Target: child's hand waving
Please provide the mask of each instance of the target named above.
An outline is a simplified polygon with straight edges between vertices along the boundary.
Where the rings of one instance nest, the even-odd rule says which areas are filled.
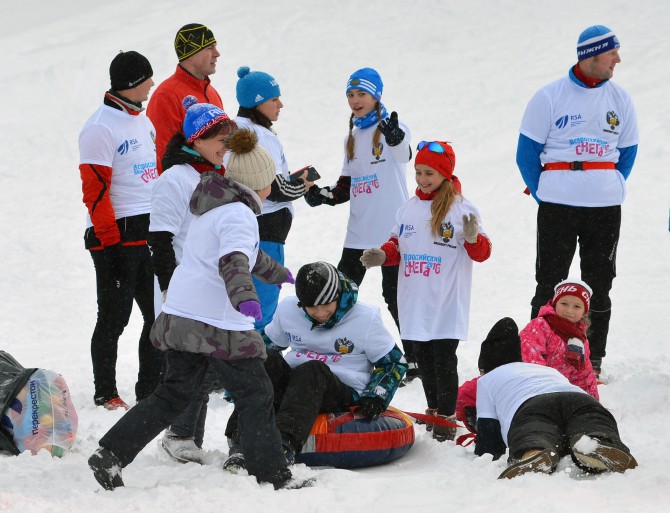
[[[399,127],[397,114],[394,110],[389,118],[380,121],[378,126],[385,138],[388,145],[392,147],[401,143],[405,136],[405,132]]]
[[[476,243],[478,237],[479,231],[479,227],[477,217],[472,213],[468,215],[463,215],[463,232],[465,240],[470,243]]]

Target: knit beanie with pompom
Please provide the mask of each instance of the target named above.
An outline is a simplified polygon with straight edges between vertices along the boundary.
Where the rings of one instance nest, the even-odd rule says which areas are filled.
[[[226,168],[226,177],[244,185],[255,191],[260,191],[272,184],[276,175],[275,163],[267,151],[258,145],[258,138],[255,132],[245,129],[238,129],[230,136],[227,145],[231,153]]]

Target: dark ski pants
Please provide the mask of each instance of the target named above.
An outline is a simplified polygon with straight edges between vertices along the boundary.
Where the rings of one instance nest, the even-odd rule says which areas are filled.
[[[281,439],[276,427],[273,406],[272,385],[261,360],[257,358],[225,361],[209,357],[203,354],[169,350],[166,354],[166,368],[163,381],[150,396],[129,410],[100,440],[100,445],[109,449],[120,461],[123,467],[131,463],[141,450],[183,412],[200,386],[209,366],[214,369],[221,383],[234,396],[236,408],[239,412],[238,429],[248,471],[261,482],[272,482],[287,465],[281,446]]]
[[[143,318],[143,326],[139,340],[139,367],[138,378],[135,388],[136,399],[140,401],[149,395],[158,384],[163,364],[163,353],[154,347],[149,338],[149,333],[154,322],[153,275],[150,252],[146,244],[136,246],[121,246],[121,256],[124,273],[118,288],[112,278],[112,271],[102,252],[98,250],[90,250],[96,272],[97,302],[98,308],[96,325],[91,340],[91,350],[96,402],[99,404],[118,395],[116,380],[116,368],[119,338],[128,324],[133,305],[133,299],[137,303]]]
[[[559,392],[539,395],[527,400],[519,407],[512,420],[508,434],[509,456],[513,459],[519,459],[526,451],[534,449],[555,449],[561,457],[571,453],[570,439],[576,435],[587,435],[610,443],[626,452],[630,452],[620,439],[616,421],[610,412],[597,400],[585,393],[573,392]]]
[[[621,206],[601,207],[575,207],[541,202],[538,209],[537,222],[536,291],[531,303],[531,318],[535,318],[540,308],[552,298],[555,285],[568,277],[570,267],[578,244],[579,250],[581,277],[593,290],[590,307],[590,316],[591,324],[588,336],[592,361],[599,361],[605,356],[608,331],[611,314],[611,301],[609,295],[616,272],[616,255],[621,223]]]
[[[334,413],[346,411],[353,405],[353,390],[346,385],[321,361],[312,360],[292,369],[278,351],[269,350],[265,368],[273,384],[277,427],[283,439],[287,441],[299,452],[306,441],[319,413]],[[236,436],[237,401],[236,410],[231,417],[225,434],[234,440]]]
[[[457,369],[458,359],[456,353],[459,341],[454,339],[439,339],[428,341],[411,341],[414,347],[418,367],[421,374],[421,380],[428,407],[432,409],[436,409],[438,414],[449,416],[455,413],[458,390],[458,374]]]
[[[181,437],[193,437],[197,447],[202,447],[204,437],[207,414],[208,409],[209,395],[216,390],[222,388],[216,371],[211,365],[206,372],[202,382],[196,394],[192,399],[184,412],[176,419],[171,424],[169,429],[172,434]]]
[[[381,266],[382,280],[382,295],[389,311],[399,331],[399,322],[397,300],[398,278],[399,266]],[[352,280],[360,287],[366,273],[366,268],[361,264],[360,259],[364,250],[354,249],[344,247],[342,253],[341,258],[337,267],[343,274]],[[414,351],[411,341],[402,341],[404,356],[408,362],[416,362]]]

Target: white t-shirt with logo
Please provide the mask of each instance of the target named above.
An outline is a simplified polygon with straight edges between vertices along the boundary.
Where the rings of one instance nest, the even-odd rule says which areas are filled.
[[[508,446],[508,432],[517,409],[527,400],[541,394],[568,392],[587,393],[580,388],[571,384],[568,380],[554,368],[530,363],[515,362],[500,366],[480,377],[477,382],[477,397],[476,402],[477,418],[486,418],[498,420],[501,426],[501,432],[503,439]]]
[[[568,75],[540,89],[533,97],[526,108],[520,130],[521,134],[543,145],[544,149],[540,156],[542,165],[557,162],[619,162],[619,148],[637,145],[639,138],[635,110],[629,94],[610,80],[598,88],[584,88],[573,82]],[[583,171],[545,171],[541,173],[537,194],[540,200],[564,205],[594,207],[621,205],[625,197],[625,180],[617,170],[595,170]]]
[[[399,151],[406,152],[409,160],[409,147],[403,143],[395,148],[389,147],[382,136],[378,147],[373,150],[372,145],[375,127],[371,126],[365,129],[354,128],[352,133],[355,140],[354,160],[348,161],[345,153],[342,175],[351,177],[350,198],[350,211],[344,247],[354,249],[366,249],[379,246],[388,240],[396,211],[409,199],[406,181],[406,163],[400,163],[394,157],[394,153]],[[405,133],[405,141],[410,141],[410,131],[403,123],[398,124]]]
[[[282,299],[272,320],[265,328],[265,333],[275,345],[291,349],[283,356],[292,368],[313,360],[319,360],[325,363],[340,380],[360,394],[370,381],[374,363],[392,350],[395,344],[392,336],[383,324],[379,308],[362,303],[357,302],[337,324],[330,329],[316,328],[311,330],[312,322],[306,318],[304,310],[298,306],[298,298],[294,296]]]
[[[275,163],[277,175],[283,175],[286,180],[290,182],[290,175],[288,165],[284,153],[283,147],[276,133],[262,126],[256,124],[248,118],[239,116],[234,120],[240,128],[248,129],[254,131],[258,138],[258,144],[269,153]],[[262,210],[261,214],[268,214],[282,209],[283,208],[288,208],[292,216],[296,215],[291,201],[281,202],[275,202],[267,199],[262,202]],[[223,164],[227,163],[230,154],[227,153]]]
[[[191,166],[187,164],[179,164],[171,167],[163,172],[156,181],[152,191],[151,200],[150,225],[149,232],[167,231],[173,234],[172,244],[177,265],[181,262],[185,240],[191,223],[195,217],[191,212],[189,206],[191,197],[202,176]],[[159,315],[162,305],[162,294],[156,277],[154,277],[154,295],[155,315]]]
[[[392,236],[398,238],[400,257],[398,285],[398,308],[401,338],[406,340],[427,341],[444,338],[462,340],[467,339],[468,334],[473,262],[464,247],[462,215],[474,213],[479,221],[481,235],[485,235],[479,212],[473,204],[461,196],[457,196],[442,224],[441,237],[435,238],[430,229],[431,209],[432,201],[421,200],[414,196],[398,210]]]
[[[156,165],[155,132],[153,124],[144,114],[132,115],[103,104],[86,122],[79,135],[80,163],[112,167],[112,180],[109,194],[116,219],[148,213],[151,206],[151,191],[154,183],[158,176]],[[87,214],[87,228],[92,226],[91,217]]]
[[[252,210],[243,203],[236,202],[217,207],[193,219],[187,234],[181,262],[177,267],[171,279],[167,294],[167,298],[162,308],[162,312],[204,322],[222,329],[238,331],[246,331],[254,329],[254,319],[244,315],[233,308],[227,293],[225,283],[219,272],[219,258],[233,252],[241,252],[249,258],[249,270],[253,269],[257,258],[259,241],[257,220]]]

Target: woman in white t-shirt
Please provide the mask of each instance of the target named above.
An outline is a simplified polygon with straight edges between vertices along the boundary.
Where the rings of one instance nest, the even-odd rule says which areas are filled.
[[[398,301],[401,338],[413,344],[428,407],[427,413],[454,421],[458,386],[457,361],[456,351],[459,341],[467,338],[473,261],[484,261],[490,256],[491,243],[479,226],[480,215],[476,207],[461,195],[461,184],[454,175],[455,153],[447,142],[438,141],[430,142],[423,141],[418,145],[415,166],[417,186],[416,194],[397,211],[395,227],[391,231],[391,238],[379,248],[364,251],[360,261],[367,268],[374,266],[398,266]],[[454,440],[455,427],[434,425],[433,438],[439,441]]]
[[[345,156],[341,175],[336,185],[322,188],[313,185],[304,197],[311,207],[323,204],[333,205],[350,202],[350,213],[342,255],[337,268],[360,286],[367,270],[359,261],[364,249],[380,245],[388,238],[396,211],[409,199],[406,182],[406,164],[411,160],[410,133],[406,125],[398,121],[397,112],[389,114],[381,101],[383,82],[377,71],[371,68],[363,68],[353,73],[347,82],[346,91],[347,99],[352,112],[349,121],[349,132],[345,141]],[[382,267],[382,294],[394,321],[398,326],[397,286],[398,273],[396,267]],[[403,343],[403,347],[410,366],[408,377],[412,375],[414,358],[411,346]]]

